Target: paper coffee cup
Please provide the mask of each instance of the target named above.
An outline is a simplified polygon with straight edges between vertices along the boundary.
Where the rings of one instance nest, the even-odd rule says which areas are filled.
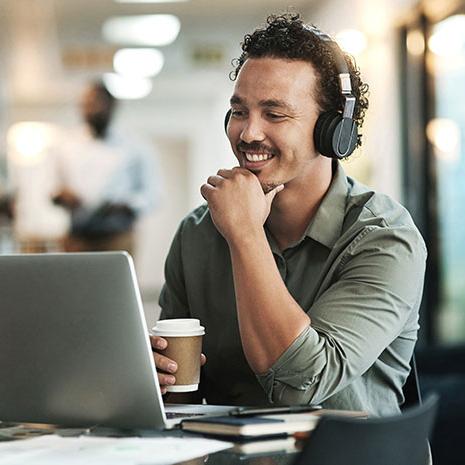
[[[166,339],[168,343],[167,348],[160,353],[176,362],[178,366],[177,372],[175,373],[176,381],[175,385],[167,386],[167,392],[188,392],[197,390],[200,379],[200,358],[202,347],[202,340],[205,330],[198,319],[171,319],[167,320],[159,320],[156,325],[152,330],[153,335],[162,337]]]

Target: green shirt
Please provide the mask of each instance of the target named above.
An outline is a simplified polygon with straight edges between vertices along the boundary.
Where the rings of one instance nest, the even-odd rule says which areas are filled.
[[[422,294],[426,255],[425,245],[408,212],[400,205],[385,195],[376,193],[345,175],[341,165],[337,164],[330,187],[302,238],[282,252],[267,232],[268,241],[281,276],[289,292],[311,319],[311,325],[299,336],[266,373],[256,376],[248,366],[242,349],[237,319],[231,263],[228,244],[213,225],[207,205],[201,205],[183,220],[172,243],[165,266],[166,281],[160,297],[161,318],[191,317],[199,319],[206,328],[203,350],[207,357],[207,363],[203,368],[200,387],[202,394],[209,403],[255,405],[320,403],[329,408],[366,410],[375,415],[395,414],[403,400],[402,387],[409,372],[409,363],[417,337],[418,325],[418,311]]]

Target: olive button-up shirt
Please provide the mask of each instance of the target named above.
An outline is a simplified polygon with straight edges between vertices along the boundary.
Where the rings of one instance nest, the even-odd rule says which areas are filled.
[[[311,325],[302,332],[266,373],[255,375],[247,364],[242,348],[237,319],[232,271],[228,245],[213,225],[207,205],[201,206],[186,217],[178,229],[166,261],[165,272],[166,281],[160,297],[161,318],[198,317],[206,328],[203,348],[208,360],[202,371],[201,394],[211,403],[261,405],[273,403],[288,404],[321,403],[327,408],[362,409],[376,415],[397,413],[403,400],[402,388],[409,371],[409,363],[417,337],[418,325],[418,311],[422,294],[426,255],[425,245],[408,212],[400,205],[385,195],[376,193],[346,176],[341,166],[337,163],[330,187],[302,238],[282,252],[264,226],[269,244],[282,279],[291,295],[311,319]]]

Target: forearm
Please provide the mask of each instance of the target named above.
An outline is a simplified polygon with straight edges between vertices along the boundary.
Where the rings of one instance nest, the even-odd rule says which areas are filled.
[[[263,229],[253,234],[247,234],[234,241],[230,241],[229,245],[232,263],[238,319],[243,349],[249,365],[255,373],[265,373],[281,355],[310,323],[310,319],[289,293],[280,275]]]

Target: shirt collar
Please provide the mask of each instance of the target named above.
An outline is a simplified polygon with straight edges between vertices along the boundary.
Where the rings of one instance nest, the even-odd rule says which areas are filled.
[[[346,201],[349,187],[345,173],[339,161],[336,161],[334,165],[334,172],[332,181],[329,188],[322,201],[313,219],[305,231],[305,235],[329,248],[332,248],[341,234],[343,224],[345,215]]]

